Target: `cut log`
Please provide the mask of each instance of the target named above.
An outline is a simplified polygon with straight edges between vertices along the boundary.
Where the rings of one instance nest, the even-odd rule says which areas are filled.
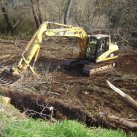
[[[135,101],[132,97],[127,94],[126,95],[123,91],[116,87],[108,81],[107,82],[108,84],[110,88],[111,88],[122,97],[123,100],[130,105],[133,109],[137,111],[137,101]]]

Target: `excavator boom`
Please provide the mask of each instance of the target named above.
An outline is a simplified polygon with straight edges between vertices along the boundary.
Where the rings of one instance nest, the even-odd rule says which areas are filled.
[[[87,34],[84,30],[83,28],[79,27],[75,27],[70,25],[66,25],[52,22],[43,22],[45,23],[41,24],[39,28],[36,32],[32,38],[29,42],[22,54],[21,58],[17,66],[18,67],[14,67],[9,70],[4,70],[0,75],[0,83],[3,84],[11,84],[17,81],[22,73],[23,72],[27,69],[29,68],[36,76],[35,70],[34,72],[34,67],[35,63],[37,60],[39,53],[41,44],[43,40],[43,37],[49,36],[62,37],[76,37],[80,38],[79,47],[80,45],[80,50],[79,57],[84,59],[87,42],[88,35]],[[33,59],[33,65],[30,65],[30,64],[32,61]],[[50,27],[53,26],[54,26],[54,28]]]
[[[109,35],[87,35],[87,34],[83,28],[79,27],[75,27],[70,25],[66,25],[52,22],[43,22],[45,23],[41,24],[39,28],[33,36],[31,40],[29,42],[22,54],[21,58],[17,66],[12,68],[9,70],[4,70],[0,75],[0,84],[11,84],[17,81],[20,77],[23,72],[29,68],[33,73],[35,75],[37,75],[34,70],[35,63],[37,60],[43,39],[47,36],[50,37],[75,37],[79,38],[79,44],[80,50],[78,59],[72,61],[68,61],[65,65],[66,69],[76,67],[81,67],[82,65],[83,73],[89,76],[96,73],[113,68],[115,66],[115,62],[108,62],[113,60],[117,58],[118,56],[117,57],[118,46],[115,44],[111,43]],[[107,62],[107,63],[103,64],[106,60]]]

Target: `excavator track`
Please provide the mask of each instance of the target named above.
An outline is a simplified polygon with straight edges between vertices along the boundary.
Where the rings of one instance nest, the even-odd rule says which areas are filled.
[[[6,85],[15,83],[20,77],[18,75],[12,74],[12,72],[8,70],[4,70],[0,75],[0,84],[2,85]]]
[[[84,66],[83,69],[83,73],[87,76],[92,76],[93,75],[102,73],[112,71],[115,67],[116,69],[117,63],[116,61],[110,61],[108,62],[98,63],[96,64],[92,63]]]
[[[96,74],[105,73],[103,72],[114,70],[112,69],[116,68],[116,64],[117,64],[115,60],[111,61],[104,62],[98,63],[92,63],[86,60],[69,60],[67,61],[63,64],[65,69],[68,70],[78,70],[76,71],[80,70],[81,73],[87,76],[91,76]]]

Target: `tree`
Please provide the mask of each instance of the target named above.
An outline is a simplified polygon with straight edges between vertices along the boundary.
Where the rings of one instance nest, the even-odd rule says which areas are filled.
[[[33,0],[30,0],[31,4],[31,7],[33,15],[36,25],[37,28],[39,28],[39,27],[42,22],[42,14],[40,8],[40,4],[39,0],[34,1],[36,2],[36,7],[33,5],[35,5]]]
[[[12,34],[16,33],[15,32],[15,28],[16,29],[20,22],[20,20],[16,21],[16,22],[17,23],[13,24],[10,19],[7,11],[6,8],[4,1],[2,0],[1,3],[1,8],[5,21],[7,25],[6,26],[7,31],[11,33]]]
[[[38,16],[39,20],[39,25],[42,24],[43,20],[42,19],[42,14],[40,8],[40,4],[39,0],[35,1],[37,2]]]
[[[136,10],[137,5],[137,1],[135,0],[102,0],[96,0],[96,2],[94,6],[96,10],[96,15],[105,16],[106,20],[107,18],[106,26],[118,42],[119,40],[119,44],[124,46],[127,45],[136,46],[137,40],[136,38],[132,36],[133,32],[136,32],[137,30],[137,8]]]
[[[73,0],[68,0],[67,4],[66,5],[66,9],[64,15],[64,24],[68,24],[69,17],[70,13],[70,11],[72,4]]]

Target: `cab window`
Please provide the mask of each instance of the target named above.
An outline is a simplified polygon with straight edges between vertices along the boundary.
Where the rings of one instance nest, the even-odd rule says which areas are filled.
[[[97,39],[93,38],[90,38],[89,41],[87,48],[86,54],[86,58],[89,60],[94,60],[95,58],[96,47],[97,43]]]

